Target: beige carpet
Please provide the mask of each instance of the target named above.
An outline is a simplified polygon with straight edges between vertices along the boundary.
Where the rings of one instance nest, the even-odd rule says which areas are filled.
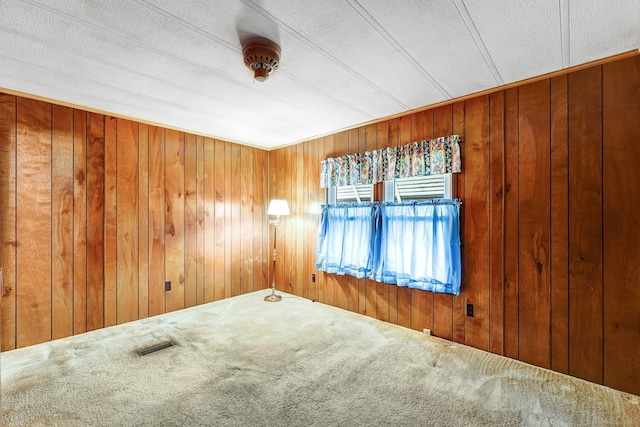
[[[419,426],[547,426],[640,425],[640,398],[542,369],[286,294],[281,303],[262,302],[265,290],[218,302],[2,354],[3,426]],[[135,350],[169,339],[178,345],[141,357]]]

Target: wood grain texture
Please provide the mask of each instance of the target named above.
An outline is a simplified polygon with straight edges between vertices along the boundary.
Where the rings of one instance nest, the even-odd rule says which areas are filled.
[[[603,207],[604,239],[603,243],[604,255],[604,384],[633,394],[640,395],[640,341],[640,311],[637,306],[640,299],[640,271],[637,264],[640,259],[640,223],[637,219],[640,211],[640,167],[640,147],[637,143],[640,133],[640,123],[637,119],[640,115],[640,61],[637,57],[605,65],[603,69],[603,152],[604,198]]]
[[[86,233],[87,217],[86,151],[87,137],[86,131],[87,127],[87,113],[80,110],[74,110],[73,125],[73,240],[73,277],[74,334],[86,332],[87,320],[87,247],[86,243],[87,239]]]
[[[210,167],[214,167],[214,195],[215,193],[214,209],[211,213],[214,217],[214,225],[215,229],[214,233],[215,243],[213,247],[209,241],[207,259],[211,258],[215,259],[214,267],[215,271],[215,276],[214,293],[211,300],[217,300],[225,298],[225,292],[228,274],[227,263],[230,258],[229,241],[231,228],[226,226],[227,214],[228,209],[230,213],[230,204],[225,203],[225,196],[226,186],[231,184],[225,179],[226,173],[225,167],[226,151],[226,144],[222,141],[216,140],[214,146],[211,148],[213,156]],[[209,159],[210,155],[205,158]]]
[[[164,289],[165,275],[165,129],[150,125],[149,130],[149,288],[148,292],[149,298],[149,315],[154,316],[165,312],[165,293]]]
[[[116,229],[117,243],[117,276],[116,297],[117,323],[120,324],[138,319],[139,314],[138,291],[139,248],[138,228],[138,123],[126,120],[118,119],[117,128],[117,174],[116,178],[117,188],[117,213],[116,217],[117,225]]]
[[[253,204],[252,209],[253,217],[249,219],[253,221],[253,230],[252,234],[253,246],[253,278],[252,280],[253,290],[257,290],[266,288],[268,275],[267,260],[268,254],[265,250],[266,246],[263,241],[268,235],[265,231],[265,224],[267,223],[266,206],[267,201],[266,196],[268,189],[265,189],[268,182],[266,161],[267,159],[266,152],[262,150],[253,150],[253,159],[252,188]],[[303,251],[302,256],[307,252]]]
[[[51,105],[41,102],[18,97],[17,106],[17,206],[16,213],[17,247],[16,284],[17,348],[51,340],[51,265],[52,223],[51,214],[52,204],[51,181],[52,164],[51,143]]]
[[[503,211],[504,196],[504,176],[503,172],[504,148],[504,92],[498,92],[489,96],[489,189],[488,193],[489,221],[488,259],[489,265],[489,309],[487,321],[489,336],[488,350],[497,354],[504,354],[504,348],[504,232]]]
[[[568,156],[568,110],[567,75],[551,78],[551,233],[551,366],[552,370],[569,374],[569,326],[568,322],[569,310],[569,243],[568,239],[569,223],[569,208],[568,204],[569,192],[568,173],[569,169]]]
[[[569,271],[569,374],[598,383],[603,381],[603,257],[602,246],[603,242],[602,147],[602,74],[601,67],[595,67],[572,73],[568,78],[568,101],[571,106],[568,117],[569,139]]]
[[[52,338],[55,339],[70,336],[74,333],[74,224],[74,134],[73,130],[74,116],[73,110],[67,107],[53,106],[52,113],[52,258]]]
[[[391,308],[391,286],[384,283],[376,283],[376,318],[383,321],[389,321]],[[387,122],[378,123],[376,127],[376,142],[375,149],[381,149],[389,146],[391,140],[397,140],[397,119],[391,123]],[[374,190],[375,200],[383,200],[382,190],[381,192],[382,185],[376,185]],[[392,286],[396,295],[393,299],[396,303],[394,310],[397,316],[397,286]]]
[[[454,342],[465,343],[466,309],[466,286],[463,281],[461,288],[460,296],[453,298],[453,338]],[[460,142],[461,157],[463,168],[466,161],[465,126],[465,102],[458,102],[453,105],[453,133],[460,135]],[[465,199],[465,173],[455,174],[456,197],[462,200]],[[460,224],[461,255],[464,260],[465,252],[465,223],[461,219]],[[465,212],[465,206],[463,203],[460,208],[460,219],[464,218]]]
[[[370,317],[377,318],[377,283],[372,280],[365,280],[365,314]],[[365,127],[365,151],[371,151],[377,149],[377,125],[369,125]],[[330,276],[329,280],[333,279]],[[330,138],[325,138],[326,140]]]
[[[367,306],[367,299],[368,279],[363,279],[358,281],[358,314],[366,314]],[[363,126],[358,129],[359,152],[367,152],[367,128]],[[322,159],[326,158],[326,150],[324,150],[325,155],[321,156]]]
[[[521,360],[546,368],[550,368],[550,279],[549,275],[550,261],[550,111],[550,85],[548,80],[524,86],[519,89],[519,252],[519,354]]]
[[[232,271],[233,267],[232,262],[233,236],[233,225],[232,218],[233,212],[232,207],[233,203],[232,194],[232,181],[238,178],[233,174],[232,163],[232,149],[231,144],[224,142],[224,154],[221,159],[222,165],[216,164],[216,170],[220,167],[224,168],[225,172],[224,176],[222,197],[224,210],[224,258],[224,285],[221,291],[223,298],[227,298],[232,296]],[[216,287],[219,285],[216,282]]]
[[[171,281],[171,290],[166,292],[165,296],[166,306],[166,313],[184,308],[185,298],[185,247],[184,243],[185,233],[185,202],[184,198],[185,188],[185,159],[184,155],[185,137],[184,133],[172,130],[165,130],[165,145],[166,149],[165,168],[165,281]]]
[[[105,243],[105,138],[105,118],[102,114],[88,113],[87,124],[87,330],[91,331],[104,327],[104,323]]]
[[[348,309],[348,298],[349,276],[344,275],[340,276],[332,275],[335,279],[335,305],[340,308]],[[339,156],[349,154],[349,136],[347,132],[340,132],[334,136],[334,155]],[[388,309],[388,305],[384,307]]]
[[[248,292],[266,284],[268,269],[266,236],[268,232],[265,212],[268,193],[268,155],[265,151],[220,141],[221,153],[216,177],[216,141],[197,136],[103,115],[0,94],[0,134],[2,138],[0,188],[2,214],[0,258],[6,277],[5,298],[2,302],[3,329],[2,350],[11,349],[155,315],[215,299],[216,272],[221,275],[219,299],[230,296],[231,284],[231,250],[234,239],[242,242],[236,248],[242,268],[239,292]],[[304,177],[304,152],[296,147],[299,172]],[[171,280],[173,287],[167,306],[164,288],[164,280]],[[299,268],[293,281],[298,292],[304,269]],[[242,176],[244,180],[242,192],[235,192],[231,181],[239,181]],[[304,259],[305,245],[297,242],[296,257]],[[294,221],[300,228],[302,207],[298,203]],[[170,246],[166,245],[166,231],[173,229],[180,237],[170,234]],[[205,206],[212,211],[210,223],[205,225]],[[225,224],[233,226],[235,221],[237,231],[227,235]],[[205,296],[205,281],[209,276],[211,288]],[[34,263],[34,251],[45,254]],[[233,164],[231,152],[242,153]],[[232,203],[237,203],[240,216],[236,215]],[[213,238],[206,240],[206,225]],[[218,201],[220,221],[215,217]],[[217,223],[223,225],[216,236]],[[214,268],[221,259],[219,272]],[[216,195],[216,183],[222,192]]]
[[[197,305],[197,275],[198,267],[197,208],[197,191],[198,187],[197,176],[197,140],[196,135],[188,134],[185,137],[184,157],[185,161],[184,168],[184,236],[185,260],[184,307],[191,307]]]
[[[437,293],[433,295],[433,326],[432,330],[434,335],[449,340],[453,340],[453,296],[448,294],[443,294]],[[453,105],[448,105],[433,110],[433,126],[431,134],[431,138],[449,135],[452,133],[453,121]],[[421,139],[419,135],[412,135],[412,140]],[[429,136],[428,131],[425,136]],[[481,144],[482,140],[477,142]],[[466,271],[465,267],[462,271]]]
[[[220,255],[224,249],[223,231],[224,211],[221,200],[219,208],[218,205],[216,187],[216,175],[218,171],[215,166],[217,141],[205,137],[203,150],[204,186],[204,288],[204,303],[216,300],[216,283],[221,283],[224,290],[224,257]],[[223,163],[221,183],[223,190],[224,167]],[[222,146],[220,158],[224,159],[224,146]],[[218,245],[222,248],[218,252]]]
[[[324,204],[325,191],[320,189],[320,145],[318,140],[309,141],[309,156],[306,158],[309,171],[309,203],[311,212],[311,222],[307,234],[309,241],[308,252],[309,250],[308,262],[312,272],[317,280],[313,281],[309,277],[309,289],[307,293],[307,298],[314,300],[318,300],[318,294],[319,282],[323,275],[315,269],[316,261],[316,247],[318,232],[320,221],[321,204]],[[358,313],[358,281],[349,289],[349,310]],[[351,148],[352,144],[358,144],[358,131],[349,131],[349,143]]]
[[[405,287],[399,287],[397,291],[398,296],[397,307],[398,324],[408,328],[412,327],[412,319],[427,318],[433,318],[428,314],[428,310],[432,307],[432,295]],[[412,121],[410,116],[404,116],[397,119],[397,125],[396,140],[389,142],[398,145],[403,145],[412,142]],[[414,295],[416,296],[415,307],[412,299]],[[416,325],[421,321],[416,320]]]
[[[242,262],[241,243],[241,233],[242,233],[241,220],[241,147],[235,144],[229,144],[230,151],[229,166],[231,175],[227,178],[232,182],[229,191],[225,196],[227,203],[231,204],[230,217],[227,226],[231,227],[231,254],[230,265],[227,267],[230,271],[230,279],[228,296],[234,296],[242,294],[241,279]]]
[[[117,120],[113,117],[107,117],[105,123],[105,244],[104,253],[105,261],[104,306],[104,321],[105,327],[116,325],[117,319],[117,310],[116,306],[117,298],[117,249],[118,244],[117,239],[117,194]]]
[[[149,206],[149,126],[141,123],[139,127],[138,144],[138,240],[138,318],[142,319],[149,316]]]
[[[16,228],[16,220],[17,208],[16,204],[17,124],[17,100],[15,96],[0,94],[0,154],[0,264],[2,268],[4,292],[0,299],[0,324],[1,346],[0,351],[8,351],[16,348],[16,249],[17,245]]]
[[[294,250],[295,270],[292,278],[293,282],[292,285],[294,293],[298,295],[303,295],[305,286],[305,278],[307,277],[304,260],[304,249],[303,240],[297,238],[304,224],[306,214],[303,212],[306,206],[305,201],[305,196],[306,186],[304,180],[304,144],[299,144],[295,146],[295,156],[296,182],[298,185],[292,186],[292,200],[295,200],[291,207],[294,222],[292,224],[293,227],[292,234]],[[346,296],[343,304],[338,306],[342,308],[347,308]],[[345,281],[349,280],[345,277]]]
[[[504,103],[505,101],[505,188],[504,192],[505,202],[504,212],[505,218],[505,248],[504,257],[505,261],[504,280],[504,355],[519,360],[519,210],[519,192],[518,188],[519,176],[519,107],[519,93],[518,88],[505,90]]]
[[[634,356],[640,349],[637,273],[638,243],[636,166],[640,161],[636,141],[640,135],[635,119],[640,113],[640,67],[637,57],[575,74],[496,92],[488,104],[489,115],[473,104],[487,104],[484,96],[442,109],[450,119],[436,121],[436,127],[447,121],[462,138],[463,173],[455,176],[463,202],[461,232],[464,261],[476,252],[490,268],[484,280],[463,281],[462,296],[431,304],[431,314],[409,288],[397,288],[397,301],[393,297],[393,287],[379,288],[375,282],[347,279],[347,309],[383,318],[411,328],[411,318],[435,318],[435,329],[450,331],[453,341],[472,343],[499,353],[500,310],[503,314],[503,347],[507,356],[589,378],[638,395],[640,365]],[[119,149],[131,139],[120,120],[96,114],[76,113],[86,117],[78,165],[85,156],[86,197],[84,219],[77,227],[86,227],[86,261],[79,272],[53,258],[33,257],[32,252],[55,257],[60,242],[55,233],[65,220],[56,198],[59,164],[66,153],[55,150],[59,128],[51,105],[0,94],[0,236],[3,242],[0,253],[6,289],[2,304],[2,350],[49,340],[59,317],[59,303],[74,306],[67,296],[55,303],[55,270],[86,275],[86,329],[112,325],[127,316],[129,298],[116,299],[116,286],[122,283],[120,275],[130,272],[138,279],[136,317],[144,316],[144,294],[148,291],[149,316],[165,312],[164,293],[165,263],[175,261],[165,256],[165,175],[165,164],[173,152],[165,148],[165,129],[148,126],[148,209],[144,207],[144,125],[132,139],[138,152],[136,161],[122,160]],[[319,160],[336,153],[336,135],[269,152],[253,149],[252,240],[254,289],[258,283],[259,264],[268,275],[272,229],[257,211],[261,195],[263,209],[273,196],[289,199],[293,215],[284,220],[290,224],[279,229],[279,260],[284,255],[305,265],[285,266],[278,285],[328,303],[345,304],[331,275],[318,272],[316,285],[305,283],[313,268],[317,219],[305,219],[304,205],[325,201],[318,184]],[[203,154],[196,148],[196,162],[202,161],[203,183],[204,300],[231,296],[232,285],[233,203],[239,199],[233,192],[233,144],[202,138]],[[408,144],[423,126],[420,121],[435,114],[427,108],[423,116],[412,114],[347,131],[348,153],[377,148],[386,140]],[[121,234],[130,226],[119,207],[136,203],[137,266],[123,264]],[[476,138],[489,128],[486,176],[474,171]],[[486,327],[463,316],[466,299],[485,302]],[[148,212],[149,283],[144,290],[144,214]],[[133,194],[127,193],[121,175],[132,169],[139,171]],[[500,257],[504,257],[504,302],[501,308],[497,282]],[[486,222],[487,243],[477,244],[474,221]],[[487,198],[486,220],[470,210],[475,200]],[[500,139],[499,104],[503,96],[504,153],[494,142]],[[504,159],[503,211],[496,193],[502,172],[496,165]],[[499,250],[500,228],[495,226],[499,216],[504,217],[504,251]],[[260,167],[264,176],[261,187],[255,184]],[[257,249],[262,236],[263,257],[258,261]],[[207,229],[207,213],[213,214],[213,226]],[[602,139],[592,138],[600,126]],[[213,231],[213,247],[206,236]],[[213,271],[214,281],[210,282],[207,271]],[[475,120],[479,110],[486,119]],[[416,319],[415,327],[428,324]],[[196,165],[196,184],[201,179]]]
[[[240,294],[253,291],[254,287],[254,241],[253,212],[254,202],[253,195],[254,191],[253,186],[254,163],[253,148],[242,146],[240,156],[240,192],[239,196],[240,212],[240,222],[239,226],[240,230],[239,238],[240,248]]]
[[[197,136],[196,147],[196,239],[196,300],[196,304],[201,304],[205,303],[205,280],[206,276],[205,261],[205,194],[204,143],[205,138],[201,136]],[[210,276],[213,277],[213,269],[211,269]]]

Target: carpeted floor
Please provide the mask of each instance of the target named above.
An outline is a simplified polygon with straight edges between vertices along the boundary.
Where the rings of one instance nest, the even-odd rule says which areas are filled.
[[[3,426],[435,426],[547,426],[640,425],[640,397],[621,392],[426,335],[287,294],[281,303],[266,303],[262,299],[269,291],[259,291],[222,301],[2,354]],[[140,357],[135,350],[171,339],[176,346]]]

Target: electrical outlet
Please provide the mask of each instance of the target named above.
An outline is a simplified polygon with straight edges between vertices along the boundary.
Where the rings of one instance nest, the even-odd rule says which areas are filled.
[[[166,281],[165,284],[165,291],[171,291],[171,281]]]
[[[311,277],[311,281],[313,282],[316,282],[316,277],[315,273],[312,273]]]
[[[466,306],[466,315],[469,317],[474,317],[474,308],[473,304],[467,303]]]

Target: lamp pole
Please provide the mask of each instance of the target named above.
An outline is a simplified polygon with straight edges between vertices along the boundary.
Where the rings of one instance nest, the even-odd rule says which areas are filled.
[[[271,286],[272,293],[264,298],[265,301],[272,302],[277,302],[282,299],[281,295],[275,294],[275,287],[276,265],[276,250],[277,228],[279,221],[280,215],[277,215],[275,220],[269,220],[270,224],[274,224],[274,236],[273,257],[272,280],[272,288]]]

